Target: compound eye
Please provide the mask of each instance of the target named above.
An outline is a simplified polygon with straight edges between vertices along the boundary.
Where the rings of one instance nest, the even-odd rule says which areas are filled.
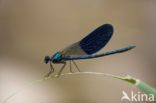
[[[45,56],[44,62],[47,64],[50,60],[50,57],[49,56]]]

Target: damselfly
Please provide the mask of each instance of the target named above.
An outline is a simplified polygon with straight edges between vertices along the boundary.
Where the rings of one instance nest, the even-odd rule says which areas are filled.
[[[45,76],[48,76],[54,72],[54,68],[52,64],[63,64],[63,65],[58,73],[59,76],[66,65],[66,61],[70,61],[70,72],[72,72],[71,63],[72,61],[77,68],[79,72],[80,70],[74,61],[74,60],[87,59],[95,58],[109,55],[113,54],[120,53],[127,51],[135,47],[136,46],[128,46],[128,47],[113,51],[107,52],[106,53],[91,55],[97,52],[105,46],[109,41],[112,36],[113,32],[113,26],[109,24],[105,24],[99,27],[89,34],[84,38],[81,40],[75,43],[60,51],[56,53],[51,57],[47,56],[46,55],[44,61],[47,65],[48,62],[50,62],[50,72]]]

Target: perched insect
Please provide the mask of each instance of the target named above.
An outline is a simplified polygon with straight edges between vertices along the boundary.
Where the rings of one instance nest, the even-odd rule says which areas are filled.
[[[60,51],[56,53],[51,57],[47,56],[46,55],[44,61],[47,65],[48,62],[50,62],[50,72],[45,76],[48,76],[55,71],[54,70],[52,63],[57,64],[63,64],[63,65],[58,73],[59,76],[66,65],[66,61],[70,61],[70,72],[72,72],[71,64],[71,60],[77,68],[79,72],[80,70],[74,61],[74,60],[87,59],[95,58],[100,57],[117,53],[121,53],[129,50],[135,47],[136,46],[129,46],[125,48],[117,50],[104,53],[101,54],[91,55],[97,52],[105,46],[109,41],[112,36],[113,32],[113,26],[109,24],[104,24],[96,29],[84,38],[81,40],[69,46],[61,51]]]

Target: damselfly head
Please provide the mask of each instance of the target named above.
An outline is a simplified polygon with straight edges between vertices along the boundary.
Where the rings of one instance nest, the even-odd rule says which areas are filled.
[[[50,61],[50,57],[49,56],[45,56],[44,61],[46,64]]]

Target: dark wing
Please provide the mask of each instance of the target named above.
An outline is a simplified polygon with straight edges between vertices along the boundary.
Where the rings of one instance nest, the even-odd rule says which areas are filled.
[[[73,45],[71,45],[60,51],[60,53],[66,56],[78,57],[79,56],[85,56],[90,55],[96,52],[105,46],[110,39],[113,33],[113,27],[109,24],[105,24],[101,26],[92,32],[80,41],[72,44]]]
[[[101,26],[96,29],[84,38],[81,40],[79,44],[82,49],[86,54],[90,55],[97,52],[105,46],[108,42],[112,36],[113,32],[113,26],[109,24],[105,24]]]

